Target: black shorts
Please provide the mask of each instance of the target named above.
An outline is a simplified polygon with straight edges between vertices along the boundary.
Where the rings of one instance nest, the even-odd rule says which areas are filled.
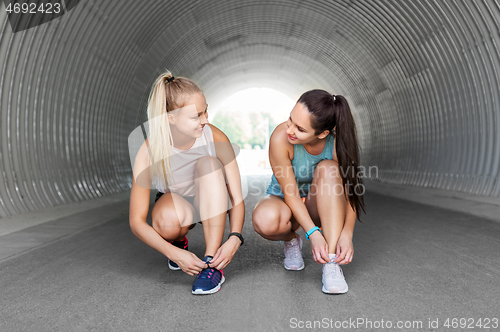
[[[180,196],[189,202],[190,204],[194,206],[194,201],[195,197],[193,196]],[[158,191],[155,198],[155,202],[165,193]]]
[[[155,198],[155,204],[156,202],[164,193],[158,191]]]

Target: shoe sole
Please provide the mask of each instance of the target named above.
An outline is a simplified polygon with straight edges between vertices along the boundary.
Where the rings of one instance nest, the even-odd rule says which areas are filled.
[[[342,294],[347,293],[348,289],[348,287],[347,285],[345,289],[340,291],[334,292],[328,291],[323,285],[322,290],[322,292],[328,294]]]
[[[218,285],[214,288],[210,290],[206,291],[205,291],[198,289],[194,291],[192,291],[192,294],[197,295],[201,295],[212,294],[217,292],[220,290],[221,286],[224,282],[225,281],[225,277],[223,275],[222,278]]]
[[[169,269],[176,271],[182,269],[178,266],[176,267],[172,266],[170,261],[169,259],[168,264]]]
[[[295,267],[287,267],[285,263],[284,264],[284,268],[287,270],[292,271],[296,271],[303,270],[305,266],[305,264],[302,264],[302,266],[297,268]]]

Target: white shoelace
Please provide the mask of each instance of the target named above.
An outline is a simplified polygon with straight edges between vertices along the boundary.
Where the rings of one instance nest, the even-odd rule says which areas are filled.
[[[325,264],[325,275],[331,275],[334,279],[337,274],[342,275],[343,275],[341,271],[340,266],[336,263],[332,262],[328,262],[330,263]]]

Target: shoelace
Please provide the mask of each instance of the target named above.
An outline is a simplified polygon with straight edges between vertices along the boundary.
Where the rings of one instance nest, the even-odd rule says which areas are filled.
[[[212,268],[205,268],[198,274],[198,278],[203,279],[207,279],[211,278],[212,274],[214,273],[214,269]]]
[[[325,272],[326,275],[330,275],[334,278],[337,274],[341,275],[342,273],[341,274],[340,266],[336,263],[332,262],[328,262],[325,266],[326,271]]]
[[[286,249],[286,253],[288,253],[291,257],[289,258],[299,258],[301,253],[300,250],[300,244],[298,240],[296,239],[294,239],[290,241],[284,241],[284,242]]]

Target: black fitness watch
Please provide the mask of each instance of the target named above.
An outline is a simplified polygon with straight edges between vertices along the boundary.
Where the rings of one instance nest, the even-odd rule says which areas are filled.
[[[235,236],[239,238],[241,242],[241,245],[245,244],[244,243],[244,239],[242,235],[240,233],[236,232],[233,232],[229,234],[228,239],[232,236]]]

